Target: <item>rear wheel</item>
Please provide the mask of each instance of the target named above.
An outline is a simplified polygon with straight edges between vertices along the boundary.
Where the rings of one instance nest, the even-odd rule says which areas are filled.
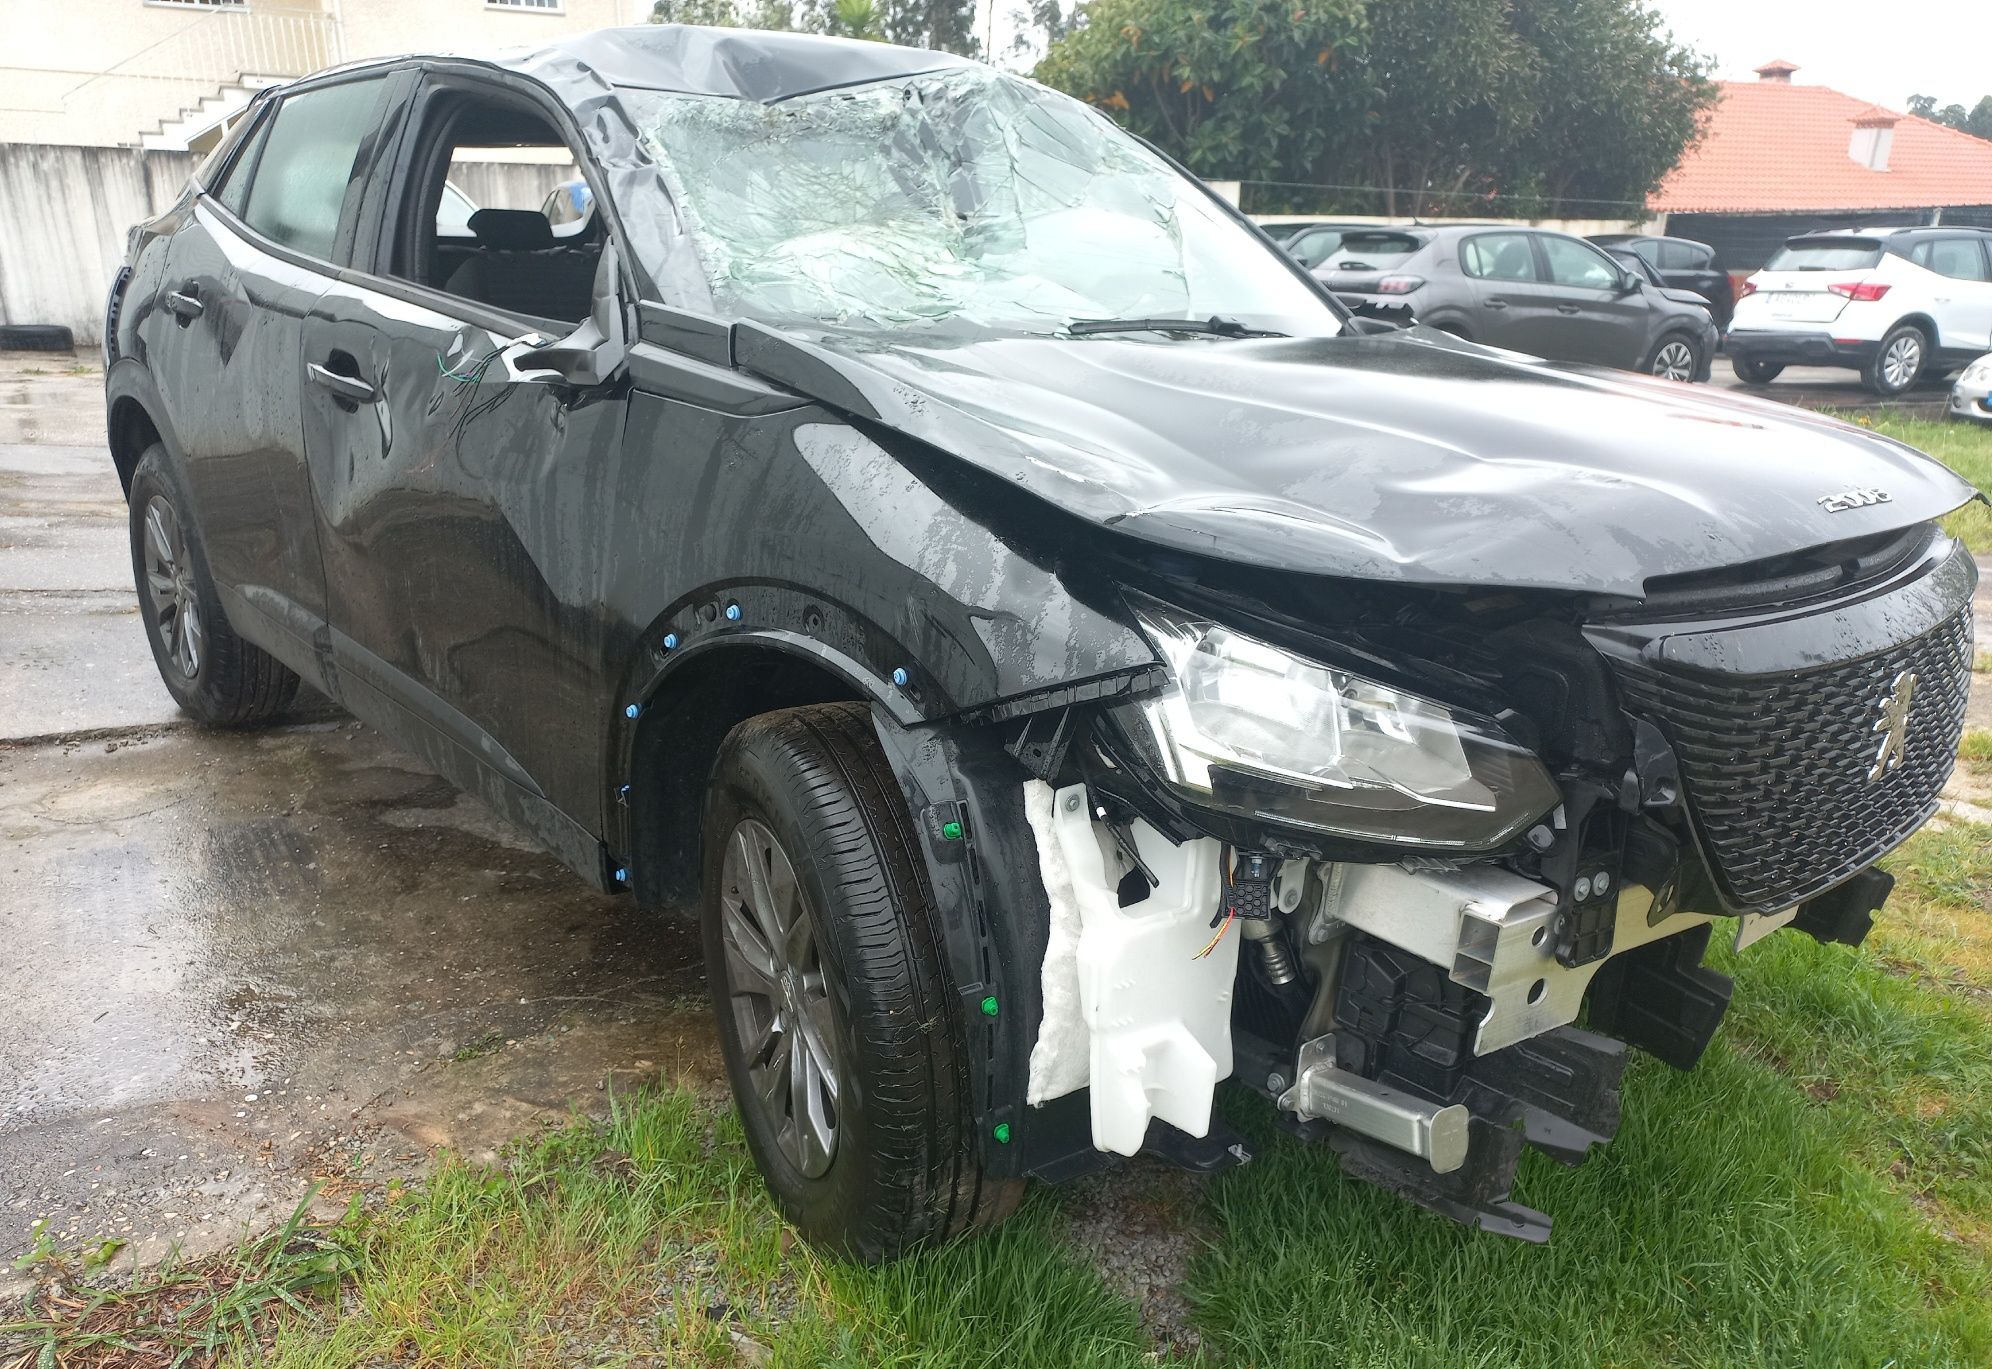
[[[777,1207],[811,1244],[862,1261],[880,1261],[1000,1220],[1016,1207],[1023,1182],[986,1177],[979,1167],[963,1028],[947,978],[905,805],[861,705],[824,705],[765,715],[736,727],[722,748],[707,795],[702,916],[708,980],[728,1072],[750,1148]]]
[[[189,500],[162,447],[155,444],[140,457],[129,489],[130,539],[136,585],[147,636],[162,680],[180,707],[199,720],[215,726],[253,726],[276,718],[290,705],[300,678],[273,657],[234,634],[220,606]]]
[[[1738,357],[1732,359],[1732,368],[1736,376],[1747,383],[1758,384],[1767,384],[1776,378],[1784,368],[1782,364],[1751,360]]]
[[[1659,339],[1647,360],[1646,370],[1656,377],[1682,382],[1691,382],[1700,374],[1703,361],[1700,345],[1693,339],[1683,334],[1672,334]]]
[[[1879,396],[1892,397],[1907,391],[1920,377],[1928,360],[1928,341],[1922,331],[1914,325],[1902,325],[1892,330],[1883,338],[1865,372],[1868,387]]]

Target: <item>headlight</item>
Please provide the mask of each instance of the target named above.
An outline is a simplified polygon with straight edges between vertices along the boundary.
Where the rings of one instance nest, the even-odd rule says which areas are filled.
[[[1225,810],[1363,839],[1428,847],[1487,849],[1503,843],[1561,801],[1559,791],[1540,763],[1487,719],[1300,657],[1195,615],[1151,601],[1131,599],[1138,619],[1171,671],[1169,686],[1139,706],[1162,756],[1167,779],[1190,798]]]
[[[1992,382],[1992,360],[1981,360],[1970,365],[1962,374],[1961,381],[1967,384],[1976,384]]]

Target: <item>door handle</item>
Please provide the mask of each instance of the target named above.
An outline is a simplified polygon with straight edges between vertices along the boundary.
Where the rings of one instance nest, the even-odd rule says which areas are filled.
[[[1505,300],[1497,299],[1491,299],[1484,302],[1484,307],[1491,310],[1500,310],[1505,309],[1509,306]]]
[[[201,316],[204,311],[204,306],[190,282],[185,290],[169,292],[165,297],[166,308],[184,325]]]
[[[358,377],[339,373],[320,363],[309,363],[307,369],[309,379],[339,399],[352,404],[370,404],[378,401],[378,392],[373,385]]]
[[[1580,307],[1572,304],[1559,304],[1555,306],[1556,310],[1559,314],[1571,315],[1575,315],[1581,312]]]

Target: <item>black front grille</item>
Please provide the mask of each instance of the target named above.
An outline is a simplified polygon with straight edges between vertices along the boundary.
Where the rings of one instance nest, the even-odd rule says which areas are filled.
[[[1648,716],[1666,732],[1678,755],[1690,808],[1706,854],[1726,899],[1738,909],[1773,910],[1802,901],[1870,865],[1915,830],[1935,810],[1961,735],[1971,664],[1971,615],[1968,607],[1923,635],[1873,655],[1803,671],[1766,676],[1721,675],[1619,660],[1616,668],[1630,708]],[[1917,676],[1900,764],[1878,779],[1870,779],[1885,738],[1875,727],[1904,672]]]

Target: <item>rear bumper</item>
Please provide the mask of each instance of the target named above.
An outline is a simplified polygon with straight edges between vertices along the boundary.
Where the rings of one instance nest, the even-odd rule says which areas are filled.
[[[1855,340],[1837,340],[1828,332],[1795,332],[1733,328],[1725,336],[1725,348],[1730,356],[1739,360],[1782,365],[1803,365],[1863,368],[1873,359],[1879,345],[1877,341]]]

